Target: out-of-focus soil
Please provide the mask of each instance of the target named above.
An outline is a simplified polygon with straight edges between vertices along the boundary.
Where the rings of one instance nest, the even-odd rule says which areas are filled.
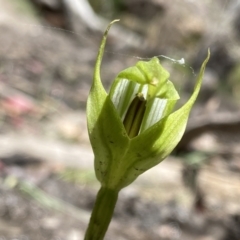
[[[82,34],[78,31],[78,36],[69,32],[42,26],[48,24],[35,15],[25,15],[11,2],[0,0],[1,7],[0,16],[0,107],[0,240],[78,240],[83,238],[99,186],[93,173],[93,155],[89,144],[86,127],[85,104],[90,87],[95,59],[101,35],[87,30]],[[121,192],[114,216],[105,240],[117,240],[130,239],[143,240],[147,239],[158,240],[182,239],[187,240],[240,240],[240,234],[240,200],[239,156],[219,154],[215,152],[204,155],[197,180],[197,184],[204,198],[204,207],[195,203],[195,196],[189,187],[183,184],[184,157],[170,157],[158,166],[144,174],[133,184]],[[128,54],[121,55],[119,48],[115,47],[117,40],[110,37],[102,66],[102,80],[107,87],[118,71],[134,64],[137,60],[132,55],[139,55],[136,49],[124,49]],[[217,109],[218,100],[212,99],[208,104],[209,109]],[[198,35],[202,25],[196,29]],[[201,143],[210,142],[204,138]],[[194,57],[196,52],[187,54]],[[176,42],[183,44],[183,39]]]
[[[148,172],[131,186],[123,190],[120,196],[113,219],[106,239],[217,239],[231,239],[226,237],[230,233],[237,237],[232,239],[237,239],[238,235],[239,218],[236,213],[240,211],[239,202],[240,194],[238,190],[240,182],[238,175],[228,171],[222,172],[215,171],[214,166],[207,165],[200,175],[200,185],[206,195],[207,209],[203,211],[191,208],[194,198],[186,188],[181,185],[181,165],[179,159],[167,159],[163,164]],[[98,187],[99,187],[95,180],[93,171],[86,171],[73,169],[63,170],[60,166],[38,163],[31,159],[25,159],[25,164],[21,163],[6,165],[2,170],[0,190],[1,194],[0,206],[1,212],[1,226],[0,230],[2,239],[82,239]]]

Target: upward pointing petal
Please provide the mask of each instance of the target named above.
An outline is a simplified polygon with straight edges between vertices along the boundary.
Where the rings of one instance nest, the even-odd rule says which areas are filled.
[[[111,27],[114,23],[119,21],[119,19],[115,19],[117,20],[113,20],[108,26],[105,32],[101,42],[97,57],[97,60],[95,65],[94,74],[93,84],[92,87],[95,87],[93,86],[98,85],[98,87],[102,87],[104,89],[102,85],[100,74],[100,69],[103,56],[106,43],[108,33]]]
[[[105,101],[107,97],[107,94],[102,84],[100,74],[100,69],[104,51],[106,43],[107,35],[112,25],[113,24],[120,20],[113,20],[109,25],[104,34],[99,50],[95,66],[94,73],[93,82],[90,91],[87,103],[87,115],[88,131],[90,135],[98,119],[99,115],[100,115]]]
[[[107,34],[111,25],[116,21],[115,19],[108,27],[104,35],[99,52],[97,58],[94,74],[93,82],[88,99],[87,104],[87,115],[88,131],[90,140],[93,150],[95,157],[94,165],[97,178],[101,183],[103,185],[107,184],[107,182],[111,182],[113,180],[109,177],[111,174],[111,166],[117,168],[119,156],[125,152],[129,143],[129,139],[127,135],[121,120],[111,100],[103,87],[100,77],[100,67],[106,41]]]

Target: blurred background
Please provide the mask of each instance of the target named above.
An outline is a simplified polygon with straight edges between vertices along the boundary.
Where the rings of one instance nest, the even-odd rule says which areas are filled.
[[[159,56],[160,61],[171,74],[171,78],[181,95],[180,106],[187,100],[193,89],[197,74],[209,47],[211,51],[211,58],[207,66],[201,92],[192,112],[186,132],[173,154],[159,165],[140,176],[136,182],[122,191],[106,239],[127,240],[172,240],[176,239],[193,240],[240,240],[240,44],[240,0],[234,0],[181,0],[164,1],[160,0],[16,0],[0,1],[0,176],[0,239],[39,240],[78,240],[83,238],[99,185],[95,177],[93,166],[93,156],[87,135],[85,109],[86,102],[92,79],[94,63],[103,32],[110,21],[117,18],[122,19],[110,31],[102,66],[102,81],[107,89],[119,71],[134,64],[141,59],[147,60],[154,56]],[[183,57],[185,64],[178,63]]]

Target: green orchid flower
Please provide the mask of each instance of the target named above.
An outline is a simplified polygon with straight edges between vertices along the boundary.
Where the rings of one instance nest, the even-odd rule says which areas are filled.
[[[106,42],[108,32],[112,24],[119,20],[114,20],[108,27],[103,37],[100,47],[95,67],[93,82],[88,99],[87,106],[87,114],[88,130],[91,143],[95,157],[95,171],[97,178],[101,184],[101,188],[99,192],[88,230],[85,239],[102,239],[104,235],[111,218],[103,221],[101,212],[105,214],[107,206],[113,206],[113,209],[108,213],[111,215],[117,200],[117,196],[119,191],[130,184],[140,175],[144,172],[163,161],[172,151],[181,139],[186,127],[189,115],[200,89],[205,68],[210,56],[210,52],[203,63],[199,73],[193,93],[189,99],[181,108],[176,111],[173,110],[179,96],[173,84],[169,79],[170,75],[161,65],[158,58],[154,57],[149,61],[140,61],[134,66],[126,69],[119,73],[113,83],[108,94],[102,84],[100,74],[100,67]]]
[[[115,189],[120,189],[128,185],[133,181],[141,174],[152,167],[158,164],[171,153],[180,140],[185,130],[189,114],[199,92],[206,64],[209,58],[209,53],[207,58],[202,65],[193,94],[184,106],[172,113],[179,96],[173,84],[169,79],[169,74],[161,65],[158,58],[154,57],[148,62],[140,61],[134,66],[126,69],[119,73],[112,85],[108,95],[102,84],[100,76],[100,67],[103,55],[107,35],[110,25],[104,35],[98,56],[95,70],[93,83],[88,100],[87,107],[88,129],[91,142],[95,157],[95,166],[96,176],[103,186]]]

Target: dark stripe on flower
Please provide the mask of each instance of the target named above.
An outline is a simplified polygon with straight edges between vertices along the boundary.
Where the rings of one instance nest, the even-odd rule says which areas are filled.
[[[143,118],[146,108],[146,101],[143,97],[143,96],[139,94],[139,95],[136,96],[131,103],[128,109],[125,117],[123,123],[130,139],[138,135],[142,122]]]

